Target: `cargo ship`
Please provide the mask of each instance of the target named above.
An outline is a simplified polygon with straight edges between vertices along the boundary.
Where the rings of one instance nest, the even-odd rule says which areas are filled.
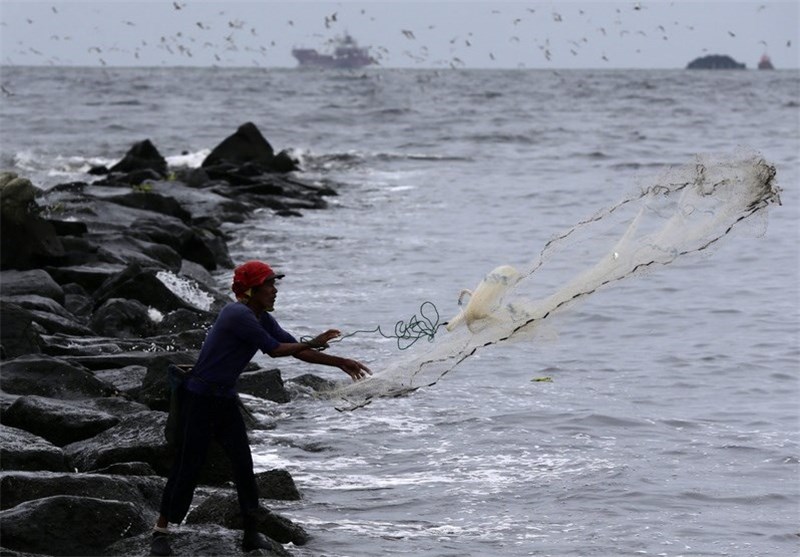
[[[367,48],[359,47],[356,41],[348,33],[336,39],[333,54],[323,54],[314,49],[296,48],[292,50],[292,55],[297,59],[299,67],[354,69],[365,67],[377,63],[375,59],[370,56]]]

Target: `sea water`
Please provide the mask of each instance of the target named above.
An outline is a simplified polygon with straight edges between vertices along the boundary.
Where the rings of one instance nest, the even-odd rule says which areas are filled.
[[[113,164],[134,142],[149,138],[172,164],[198,165],[207,152],[244,122],[253,121],[277,150],[288,148],[303,161],[303,179],[332,183],[338,192],[326,210],[304,212],[302,218],[281,218],[263,208],[246,223],[227,225],[233,259],[263,258],[284,272],[274,316],[298,336],[336,327],[344,332],[392,326],[418,313],[423,302],[434,301],[444,321],[457,313],[459,291],[473,287],[495,266],[530,264],[547,241],[603,207],[608,207],[666,168],[690,163],[696,154],[754,149],[775,165],[784,203],[727,236],[710,255],[683,261],[594,294],[547,326],[535,341],[489,346],[461,364],[434,386],[401,398],[379,399],[361,410],[339,412],[331,401],[304,395],[283,406],[248,398],[247,403],[276,428],[251,434],[256,468],[290,470],[304,498],[296,502],[269,502],[272,509],[302,524],[315,538],[292,553],[303,556],[665,555],[787,556],[800,553],[800,204],[800,76],[797,72],[376,70],[341,72],[253,69],[170,69],[2,68],[2,83],[13,95],[2,98],[2,167],[29,177],[40,187],[89,178],[85,173],[91,164]],[[357,334],[331,347],[330,352],[362,360],[377,369],[400,355],[395,343],[377,335]],[[285,379],[310,372],[345,381],[339,370],[258,356],[259,365],[281,368]],[[230,284],[230,269],[215,274],[221,288]]]

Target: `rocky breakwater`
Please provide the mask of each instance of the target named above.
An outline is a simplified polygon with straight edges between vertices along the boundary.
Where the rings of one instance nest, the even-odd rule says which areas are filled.
[[[276,154],[254,124],[246,123],[217,146],[199,168],[171,168],[149,139],[134,145],[120,162],[109,168],[93,168],[94,182],[71,182],[42,191],[22,176],[0,173],[1,228],[0,271],[0,423],[2,456],[0,460],[0,542],[4,555],[142,555],[148,552],[150,535],[172,458],[164,433],[170,399],[166,369],[170,363],[191,364],[218,309],[231,298],[217,287],[211,273],[234,267],[228,252],[225,223],[244,223],[255,209],[271,208],[275,215],[300,215],[302,210],[323,208],[335,191],[327,185],[306,183],[295,176],[296,162],[284,152]],[[173,546],[181,555],[240,554],[238,508],[227,461],[218,446],[213,448],[203,473],[195,507],[175,535]],[[244,405],[258,403],[263,416],[264,405],[285,403],[308,387],[282,380],[279,369],[250,368],[240,379],[240,392],[252,395]],[[262,532],[275,541],[272,555],[288,555],[282,543],[304,544],[310,535],[300,526],[263,506],[259,519]],[[259,473],[260,496],[265,499],[300,499],[299,492],[287,471],[275,470]],[[251,428],[274,427],[249,416]]]

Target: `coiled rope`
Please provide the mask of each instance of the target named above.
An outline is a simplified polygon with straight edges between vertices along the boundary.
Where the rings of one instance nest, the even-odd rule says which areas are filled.
[[[439,323],[440,315],[434,303],[430,301],[425,301],[419,307],[419,317],[415,314],[406,321],[400,320],[395,324],[393,333],[385,333],[379,325],[372,329],[362,329],[343,334],[339,337],[330,341],[328,343],[340,342],[346,338],[359,334],[378,334],[387,339],[396,339],[398,350],[407,350],[421,339],[425,338],[432,343],[439,328],[448,323]],[[313,337],[302,337],[301,342],[308,342]]]

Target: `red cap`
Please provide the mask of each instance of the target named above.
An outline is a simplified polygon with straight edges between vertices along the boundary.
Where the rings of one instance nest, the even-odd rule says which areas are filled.
[[[243,295],[248,289],[259,286],[266,281],[274,278],[278,279],[282,278],[286,275],[280,274],[276,274],[270,266],[262,262],[253,260],[236,267],[232,286],[232,290],[237,297]]]

